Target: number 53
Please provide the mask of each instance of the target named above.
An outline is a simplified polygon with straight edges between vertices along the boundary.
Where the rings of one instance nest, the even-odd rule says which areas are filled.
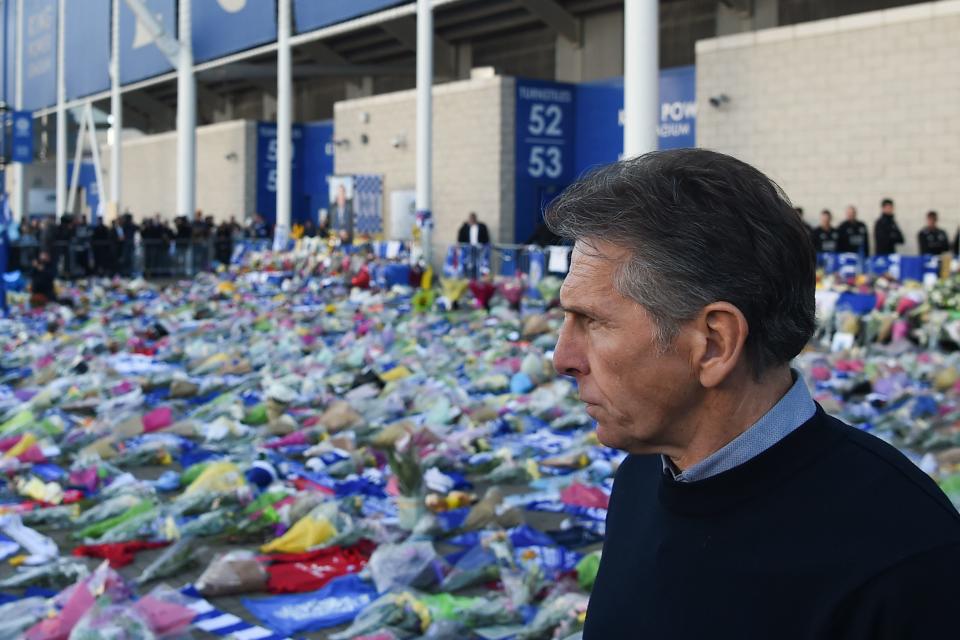
[[[528,165],[528,172],[531,177],[537,178],[545,176],[552,179],[558,178],[563,173],[562,155],[561,148],[552,146],[546,147],[538,145],[531,147]]]

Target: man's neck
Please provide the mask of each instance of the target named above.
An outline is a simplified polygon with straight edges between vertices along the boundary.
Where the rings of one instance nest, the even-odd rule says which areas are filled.
[[[774,371],[765,372],[762,382],[755,381],[751,374],[741,375],[739,380],[710,391],[706,396],[699,410],[687,420],[685,425],[677,426],[677,435],[686,440],[673,451],[664,452],[678,470],[682,471],[700,462],[725,446],[753,426],[785,396],[793,384],[792,374],[786,365]]]

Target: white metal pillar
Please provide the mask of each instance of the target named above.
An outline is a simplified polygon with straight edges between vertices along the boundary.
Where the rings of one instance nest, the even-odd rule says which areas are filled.
[[[277,76],[276,179],[276,214],[274,240],[274,250],[281,250],[286,244],[291,227],[292,173],[292,66],[290,42],[291,26],[291,0],[278,0],[278,59]]]
[[[120,49],[119,24],[120,0],[113,0],[112,5],[111,76],[111,123],[112,137],[110,169],[110,201],[114,216],[119,216],[121,212],[121,150],[123,125],[122,108],[122,102],[120,90],[120,72],[119,53]],[[102,202],[105,194],[101,194]]]
[[[657,149],[658,145],[659,61],[659,0],[625,0],[624,15],[624,157],[629,158]]]
[[[83,157],[84,137],[86,135],[87,121],[85,112],[78,120],[79,125],[76,140],[74,161],[72,171],[67,202],[67,210],[72,211],[74,210],[79,182],[80,169]]]
[[[57,73],[57,125],[56,148],[56,214],[59,219],[66,212],[67,166],[67,118],[65,105],[66,99],[65,70],[65,8],[66,0],[58,0]]]
[[[19,110],[23,109],[24,42],[24,0],[17,0],[16,9],[16,37],[14,109]],[[24,218],[25,201],[25,171],[22,163],[13,163],[13,174],[14,190],[12,196],[12,207],[14,220],[18,223]]]
[[[193,64],[192,45],[191,0],[179,0],[179,30],[177,117],[178,151],[177,180],[177,212],[192,219],[195,209],[196,181],[196,90]]]
[[[430,263],[432,256],[432,102],[433,67],[433,43],[434,33],[431,0],[418,0],[417,9],[417,45],[416,54],[417,64],[416,171],[416,207],[418,220],[422,221],[422,243],[426,261]]]

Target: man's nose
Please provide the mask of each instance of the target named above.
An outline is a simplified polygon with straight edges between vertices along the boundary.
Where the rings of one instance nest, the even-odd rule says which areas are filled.
[[[553,358],[553,364],[557,374],[576,377],[588,373],[589,369],[583,348],[582,339],[568,321],[564,321],[561,327]]]

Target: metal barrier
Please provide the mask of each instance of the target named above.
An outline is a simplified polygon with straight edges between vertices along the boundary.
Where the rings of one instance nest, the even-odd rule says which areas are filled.
[[[542,247],[533,245],[479,245],[457,244],[449,247],[447,253],[442,272],[445,277],[455,277],[475,279],[491,276],[510,277],[523,275],[538,279],[547,273],[562,276],[568,272],[571,247],[563,246]]]
[[[79,238],[64,242],[58,241],[43,247],[34,240],[18,241],[11,245],[11,267],[27,273],[31,272],[41,250],[46,249],[49,253],[58,278],[72,279],[90,276],[142,276],[148,278],[168,278],[191,277],[202,271],[212,270],[219,263],[228,263],[233,249],[233,240],[229,238],[214,237],[201,239],[179,240],[104,241]]]
[[[272,247],[272,239],[237,239],[215,236],[210,238],[181,240],[113,240],[107,241],[78,238],[65,242],[53,242],[47,246],[58,277],[67,279],[80,278],[93,275],[156,278],[192,277],[200,272],[214,269],[217,264],[238,264],[245,253],[253,251],[269,251]],[[457,244],[449,246],[442,272],[444,276],[474,279],[492,276],[503,277],[527,276],[536,281],[546,274],[565,275],[568,268],[570,247],[541,247],[530,245],[479,245]],[[393,263],[404,262],[409,258],[410,248],[407,243],[386,241],[341,248],[349,253],[369,254],[378,260]],[[31,237],[25,237],[11,245],[11,267],[29,273],[43,246]],[[296,244],[299,250],[323,251],[327,243],[310,239]]]

